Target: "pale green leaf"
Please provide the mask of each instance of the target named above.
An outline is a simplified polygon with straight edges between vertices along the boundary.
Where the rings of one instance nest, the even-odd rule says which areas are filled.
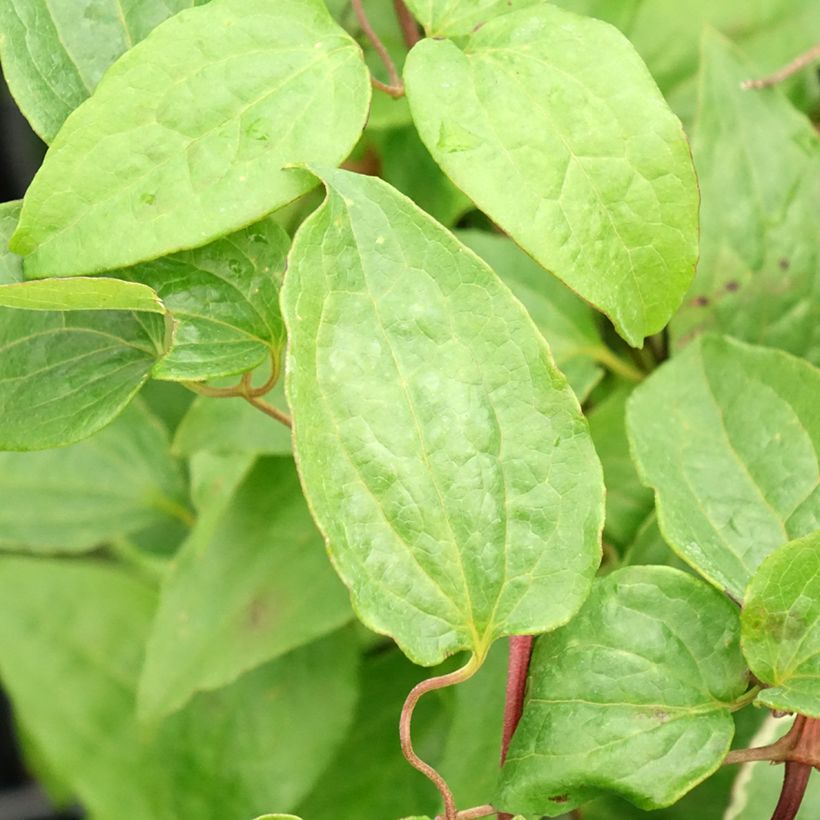
[[[278,294],[289,244],[289,237],[271,218],[265,220],[196,250],[185,251],[140,265],[116,274],[152,286],[175,319],[174,345],[152,374],[155,378],[178,381],[200,381],[247,371],[272,358],[278,361],[285,339],[278,303]]]
[[[190,515],[185,506],[185,487],[179,465],[170,457],[167,431],[139,402],[127,408],[115,422],[89,439],[68,447],[33,453],[0,453],[0,549],[28,550],[34,552],[78,552],[95,548],[113,540],[151,526],[168,526],[173,518],[188,519]]]
[[[407,5],[430,37],[465,35],[470,33],[493,18],[510,11],[533,5],[541,0],[407,0]]]
[[[165,314],[166,309],[156,292],[146,285],[113,278],[76,277],[71,279],[59,279],[13,283],[0,286],[0,308],[14,308],[33,311],[126,311]]]
[[[730,709],[749,684],[739,644],[739,616],[733,603],[698,579],[667,567],[628,567],[598,580],[579,615],[564,628],[538,640],[533,657],[524,713],[510,748],[498,800],[493,803],[508,811],[535,812],[556,817],[605,791],[617,792],[645,810],[670,805],[718,768],[730,745],[734,730]]]
[[[8,243],[18,223],[22,201],[14,201],[0,204],[0,286],[23,281],[23,273],[22,258],[8,250]]]
[[[557,4],[573,11],[590,15],[614,24],[625,33],[645,61],[673,109],[687,122],[695,115],[698,69],[700,58],[700,39],[705,26],[715,27],[731,38],[753,57],[758,65],[752,77],[761,76],[778,69],[817,42],[817,4],[815,0],[700,0],[619,0],[554,0]],[[786,83],[793,88],[805,84],[799,77]],[[812,85],[811,73],[807,72],[805,86]]]
[[[283,167],[306,160],[334,164],[344,159],[360,135],[369,105],[370,85],[359,47],[331,18],[320,0],[215,0],[205,6],[184,11],[165,22],[126,54],[107,72],[91,99],[68,118],[26,195],[12,250],[28,256],[24,266],[29,277],[73,275],[123,267],[207,242],[249,224],[309,190],[316,182],[307,172]]]
[[[699,111],[693,136],[693,149],[702,195],[701,218],[702,241],[697,277],[685,303],[670,325],[675,346],[680,347],[703,330],[717,330],[749,342],[781,348],[820,365],[820,234],[815,220],[820,207],[820,140],[811,122],[776,90],[744,91],[739,83],[759,73],[723,38],[713,32],[704,39]]]
[[[255,408],[241,398],[225,398],[197,397],[176,430],[172,450],[180,456],[190,456],[199,452],[207,452],[224,454],[237,453],[248,453],[264,455],[289,455],[291,451],[291,432],[286,426]],[[265,396],[265,400],[284,412],[289,412],[284,393],[282,380]]]
[[[635,538],[640,527],[653,507],[653,496],[651,491],[642,485],[630,456],[625,423],[625,406],[631,388],[621,386],[595,407],[588,414],[591,435],[603,467],[606,489],[606,517],[604,535],[610,542],[622,549],[626,548]]]
[[[492,19],[459,46],[448,40],[424,40],[411,51],[405,69],[407,91],[416,125],[431,154],[455,183],[537,261],[610,317],[622,337],[638,347],[645,336],[660,331],[678,306],[691,281],[697,254],[697,187],[688,146],[678,119],[672,114],[634,49],[616,29],[597,20],[582,18],[545,3]]]
[[[482,658],[495,637],[548,630],[568,620],[586,597],[600,554],[603,496],[600,467],[578,404],[563,376],[554,367],[547,346],[518,301],[483,262],[411,202],[379,179],[331,170],[322,173],[329,191],[325,204],[302,225],[294,241],[282,294],[282,308],[289,335],[286,390],[294,418],[294,441],[303,484],[314,515],[326,537],[335,566],[351,589],[356,612],[372,630],[392,635],[412,660],[428,666],[463,648]]]
[[[348,728],[355,700],[356,652],[352,636],[343,632],[307,646],[242,677],[237,683],[216,693],[197,696],[186,709],[152,730],[135,722],[135,693],[145,641],[156,602],[154,592],[113,566],[88,562],[1,558],[0,571],[0,674],[16,711],[50,763],[71,786],[90,815],[103,820],[122,817],[126,805],[128,820],[221,820],[256,816],[273,806],[291,809],[314,783]]]
[[[339,820],[343,818],[386,820],[403,816],[409,811],[425,811],[434,816],[441,799],[431,783],[408,765],[398,743],[398,720],[406,695],[426,674],[395,650],[364,657],[361,673],[361,693],[352,730],[314,790],[297,809],[301,815],[312,820]],[[438,761],[449,716],[443,699],[434,697],[421,703],[413,721],[413,737],[415,750],[426,760]]]
[[[772,553],[759,567],[748,586],[741,617],[743,650],[752,671],[758,679],[769,687],[762,690],[756,701],[773,709],[796,712],[820,719],[820,530],[805,537],[785,544]]]
[[[731,800],[721,820],[771,820],[783,783],[783,771],[781,766],[773,766],[765,761],[744,764],[738,768],[735,782],[732,791]],[[780,739],[791,727],[792,720],[779,719],[769,716],[764,724],[749,743],[749,747],[759,747],[768,745]],[[810,777],[800,810],[795,816],[796,820],[813,820],[820,815],[820,777]]]
[[[457,231],[458,238],[485,260],[505,282],[525,306],[549,345],[557,366],[566,376],[580,402],[584,401],[603,375],[603,371],[594,361],[595,351],[603,346],[593,309],[555,278],[544,275],[544,270],[506,237],[475,230]]]
[[[48,143],[53,139],[67,116],[91,94],[105,71],[118,57],[147,35],[154,27],[173,14],[208,0],[73,0],[69,3],[44,0],[0,0],[0,55],[4,76],[19,106],[36,132]]]
[[[311,520],[291,458],[261,459],[233,493],[228,493],[217,517],[208,512],[214,501],[208,498],[208,508],[180,552],[169,575],[164,579],[159,608],[148,644],[146,661],[139,692],[139,711],[151,721],[179,709],[196,691],[213,690],[233,681],[244,672],[336,629],[352,618],[347,592],[331,569],[322,539]]]
[[[112,280],[77,279],[0,285],[0,303],[18,307],[0,307],[0,450],[34,450],[70,444],[96,433],[120,413],[143,384],[170,344],[170,321],[153,292],[146,286]],[[46,309],[61,305],[65,310]]]
[[[747,345],[732,339],[707,335],[691,343],[682,353],[665,364],[633,392],[627,407],[627,425],[633,456],[644,482],[654,488],[660,528],[668,544],[703,576],[739,601],[761,560],[781,544],[817,529],[820,518],[820,494],[817,450],[820,445],[820,415],[817,411],[817,397],[820,393],[820,372],[807,362],[780,351]]]

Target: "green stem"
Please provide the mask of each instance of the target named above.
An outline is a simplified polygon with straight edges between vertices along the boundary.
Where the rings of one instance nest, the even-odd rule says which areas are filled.
[[[762,688],[760,685],[755,685],[731,704],[730,709],[733,712],[743,708],[754,701]]]
[[[581,348],[577,351],[579,354],[586,355],[604,366],[611,371],[630,381],[639,382],[643,380],[646,374],[630,363],[618,356],[611,350],[603,345]]]
[[[193,527],[196,521],[195,515],[186,507],[176,500],[164,495],[158,495],[153,499],[153,503],[157,508],[180,521],[189,528]]]
[[[167,571],[168,563],[163,559],[149,556],[142,550],[127,538],[121,537],[111,542],[110,547],[111,552],[118,558],[139,570],[152,580],[161,580]]]

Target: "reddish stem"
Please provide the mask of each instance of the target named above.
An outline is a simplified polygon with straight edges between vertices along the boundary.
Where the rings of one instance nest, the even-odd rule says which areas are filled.
[[[812,770],[812,765],[792,761],[788,761],[786,765],[783,786],[778,803],[772,816],[772,820],[794,820],[800,808]]]
[[[394,0],[394,6],[397,19],[401,28],[404,40],[409,51],[421,38],[421,36],[417,22],[412,15],[403,0]]]

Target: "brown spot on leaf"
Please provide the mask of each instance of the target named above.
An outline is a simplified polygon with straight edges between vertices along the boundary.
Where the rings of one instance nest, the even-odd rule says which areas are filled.
[[[708,297],[702,295],[694,298],[692,303],[697,306],[704,307],[709,305],[709,301]]]
[[[547,798],[552,802],[559,803],[564,803],[569,800],[569,796],[567,794],[554,796]]]
[[[785,271],[790,267],[790,260],[784,257],[779,259],[778,264],[781,269]]]
[[[726,283],[725,287],[728,292],[734,292],[738,290],[740,286],[736,280],[731,280]]]

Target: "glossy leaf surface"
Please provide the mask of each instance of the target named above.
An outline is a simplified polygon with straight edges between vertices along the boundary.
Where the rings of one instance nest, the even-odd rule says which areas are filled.
[[[360,135],[369,105],[370,82],[358,47],[331,18],[320,0],[215,0],[207,5],[179,13],[124,55],[106,75],[91,99],[67,120],[26,195],[12,249],[27,256],[26,271],[32,277],[73,275],[123,267],[207,242],[249,224],[307,191],[316,182],[304,170],[283,170],[286,165],[309,160],[334,164],[343,160]]]
[[[647,811],[671,804],[719,767],[735,731],[729,707],[749,685],[739,642],[740,625],[736,608],[729,600],[698,579],[674,569],[662,567],[628,567],[598,580],[578,616],[563,629],[539,639],[535,647],[524,714],[511,744],[496,805],[508,810],[558,816],[605,791],[615,791]]]
[[[535,259],[612,319],[618,331],[631,345],[640,346],[644,337],[665,326],[692,280],[697,253],[697,186],[688,147],[678,119],[671,113],[633,47],[614,28],[545,3],[494,18],[458,46],[449,40],[424,40],[413,49],[405,66],[405,79],[414,119],[425,144],[446,173],[469,197]]]
[[[754,347],[722,337],[704,336],[695,341],[657,371],[633,392],[627,407],[627,425],[634,457],[643,481],[654,488],[660,528],[668,544],[707,579],[740,601],[753,573],[767,555],[783,543],[817,529],[820,518],[820,494],[817,450],[820,445],[820,416],[817,412],[817,397],[820,392],[820,372],[805,361],[776,350]]]
[[[820,718],[820,530],[812,534],[784,545],[771,554],[760,566],[748,586],[741,618],[743,651],[755,676],[770,688],[763,689],[757,698],[758,702],[774,709],[794,712]]]
[[[106,69],[123,53],[145,37],[157,25],[173,14],[208,0],[76,0],[70,4],[49,2],[45,0],[0,0],[0,58],[5,78],[19,106],[38,135],[50,143],[68,115],[92,93]]]
[[[152,719],[175,711],[197,691],[212,690],[231,682],[246,671],[336,629],[352,618],[347,592],[331,568],[321,538],[310,517],[291,458],[261,459],[237,489],[221,502],[213,515],[214,500],[201,501],[201,519],[178,555],[162,589],[160,604],[148,645],[146,663],[140,686],[140,710],[145,717]]]
[[[355,645],[346,634],[337,634],[251,672],[219,693],[198,696],[187,709],[152,730],[136,723],[135,692],[144,643],[156,602],[153,591],[111,565],[2,557],[0,563],[0,672],[23,723],[90,812],[100,818],[120,818],[126,805],[128,820],[195,820],[255,816],[276,804],[286,810],[297,802],[317,778],[348,726],[355,700]]]
[[[820,208],[820,140],[810,121],[786,100],[779,90],[743,91],[739,84],[758,71],[720,36],[712,32],[704,39],[699,112],[693,136],[693,150],[702,193],[701,224],[701,250],[697,277],[682,309],[671,324],[674,344],[679,347],[704,330],[720,331],[749,342],[781,348],[820,365],[820,238],[815,217]]]
[[[200,381],[250,370],[272,357],[278,360],[284,343],[284,330],[278,306],[278,295],[290,238],[272,219],[267,219],[199,249],[177,253],[116,274],[146,284],[157,292],[175,319],[174,346],[153,372],[154,378],[179,381]]]
[[[525,307],[548,343],[556,364],[565,375],[581,403],[601,378],[604,373],[593,358],[595,350],[603,346],[593,309],[555,278],[544,275],[543,269],[507,238],[481,231],[470,230],[457,232],[458,238],[485,260],[510,288]]]
[[[167,526],[172,518],[186,518],[190,515],[185,506],[185,486],[179,465],[170,457],[168,435],[157,420],[138,402],[127,408],[115,422],[89,439],[68,447],[33,453],[0,453],[0,495],[4,499],[0,511],[0,549],[28,550],[34,552],[78,552],[92,549],[118,538],[151,526]]]
[[[81,279],[1,285],[0,291],[0,450],[33,450],[69,444],[92,435],[120,413],[147,378],[158,360],[165,354],[170,342],[170,324],[155,294],[146,286],[112,280],[87,280]]]
[[[286,389],[294,417],[294,440],[303,486],[339,573],[351,589],[356,613],[373,630],[392,635],[411,659],[428,666],[463,648],[483,657],[491,642],[502,635],[543,631],[565,622],[583,602],[599,558],[603,495],[600,468],[576,400],[525,311],[487,266],[418,208],[382,181],[341,171],[326,171],[327,201],[300,229],[295,239],[281,297],[289,337]]]

